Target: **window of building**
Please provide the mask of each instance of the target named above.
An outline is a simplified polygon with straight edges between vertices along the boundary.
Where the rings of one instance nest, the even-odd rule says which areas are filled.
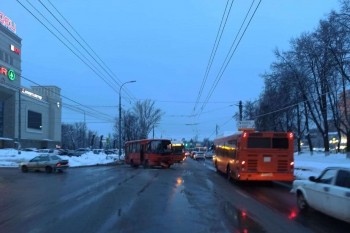
[[[9,55],[6,53],[4,53],[5,57],[4,61],[7,63],[9,63]]]
[[[4,60],[4,53],[1,49],[0,52],[0,60]]]
[[[0,137],[3,137],[3,133],[4,119],[4,102],[0,101]]]
[[[28,125],[27,127],[31,129],[36,129],[41,130],[42,128],[42,115],[43,114],[32,111],[28,111]]]

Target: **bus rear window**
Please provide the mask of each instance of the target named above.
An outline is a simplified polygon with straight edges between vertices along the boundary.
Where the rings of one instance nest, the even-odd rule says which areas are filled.
[[[248,137],[247,147],[250,148],[271,148],[271,142],[270,138],[260,138]]]
[[[281,149],[288,149],[289,145],[288,140],[287,138],[273,138],[272,141],[272,148]]]
[[[286,138],[259,138],[249,137],[247,143],[247,148],[263,148],[282,149],[288,149],[289,145],[288,139]]]

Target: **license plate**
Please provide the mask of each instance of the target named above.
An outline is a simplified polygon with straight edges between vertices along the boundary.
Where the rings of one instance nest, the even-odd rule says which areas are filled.
[[[272,173],[262,173],[261,176],[272,176]]]
[[[263,161],[266,162],[271,162],[271,157],[264,157]]]

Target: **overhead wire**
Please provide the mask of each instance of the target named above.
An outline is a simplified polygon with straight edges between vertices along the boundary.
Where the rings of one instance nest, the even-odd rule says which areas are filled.
[[[72,48],[65,42],[55,33],[41,20],[27,7],[21,2],[19,0],[15,0],[28,12],[42,25],[55,37],[70,51],[80,60],[87,66],[100,78],[117,93],[119,93],[119,90],[111,84],[111,81],[102,76],[102,72],[101,72],[92,64],[90,60],[85,57],[87,56],[82,55],[85,59],[85,60],[74,51],[74,49],[80,53],[81,53],[79,49],[76,46],[72,45],[74,47]],[[45,16],[32,4],[27,0],[26,0],[31,6],[31,7],[39,13],[45,20],[49,22],[50,25],[69,43],[72,44],[66,37],[62,35],[62,34],[52,23],[47,20]],[[89,63],[93,65],[91,65],[87,64]]]
[[[84,43],[92,52],[95,56],[93,56],[77,38],[68,30],[66,26],[64,26],[60,20],[51,12],[41,0],[38,0],[41,4],[56,20],[72,37],[89,55],[104,71],[108,74],[112,81],[120,87],[122,84],[122,80],[121,82],[115,73],[114,73],[98,55],[86,41],[78,32],[69,22],[58,9],[54,6],[50,0],[47,0],[49,3],[61,17],[69,26],[75,33]],[[135,97],[134,97],[128,92],[126,88],[124,90],[129,97],[135,101]],[[97,57],[99,61],[96,60],[96,56]],[[100,64],[102,63],[103,65]]]
[[[41,21],[38,17],[34,15],[32,11],[31,11],[18,0],[15,0],[24,8],[40,23],[52,34],[67,48],[87,66],[99,77],[105,81],[107,85],[108,85],[118,93],[118,91],[106,81],[104,77],[103,77],[94,69],[83,59],[70,47],[56,34]],[[74,47],[75,49],[77,48],[75,47]],[[57,28],[56,29],[57,31]]]
[[[79,106],[71,106],[68,104],[62,104],[62,107],[66,107],[72,109],[70,110],[86,112],[91,116],[98,119],[98,118],[103,120],[110,121],[114,121],[114,118],[93,108],[86,106],[70,98],[63,95],[60,95],[60,97],[70,101],[75,104]],[[40,87],[45,88],[45,86],[43,86],[37,83],[32,80],[21,75],[21,79],[22,78]],[[86,109],[85,111],[79,107],[82,107]],[[52,90],[48,89],[46,90],[50,91]]]
[[[245,22],[250,12],[255,1],[256,0],[254,0],[251,5],[245,17],[244,21],[243,21],[239,30],[234,40],[228,53],[227,54],[218,74],[217,75],[213,85],[208,94],[201,108],[201,112],[199,114],[203,111],[217,86],[223,75],[226,69],[237,49],[250,24],[254,16],[260,5],[262,0],[259,0],[259,2],[255,8],[255,9],[248,22],[244,30],[235,46],[233,52],[232,49]]]
[[[201,84],[193,110],[194,113],[198,104],[202,94],[212,65],[217,51],[219,45],[225,28],[227,23],[228,18],[230,14],[234,0],[231,1],[231,4],[227,13],[227,10],[230,0],[227,0],[224,12],[222,16],[221,20],[216,36],[215,40],[206,69],[204,77]]]

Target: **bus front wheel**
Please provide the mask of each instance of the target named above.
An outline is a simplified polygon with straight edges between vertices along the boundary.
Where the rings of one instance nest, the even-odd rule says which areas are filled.
[[[143,166],[145,169],[150,167],[149,166],[148,160],[145,160],[143,163]]]

